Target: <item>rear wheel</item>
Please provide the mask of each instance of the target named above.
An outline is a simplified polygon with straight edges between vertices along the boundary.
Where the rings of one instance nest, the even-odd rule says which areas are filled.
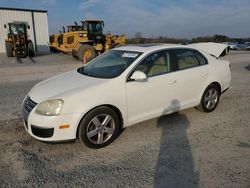
[[[8,42],[5,43],[6,47],[6,51],[7,57],[13,57],[14,56],[13,51],[12,43]]]
[[[95,58],[96,57],[96,53],[94,48],[92,48],[94,47],[86,44],[84,45],[83,45],[79,48],[78,53],[78,55],[77,53],[79,59],[85,63],[86,63]]]
[[[218,87],[214,84],[210,84],[206,89],[203,95],[200,103],[199,106],[196,107],[197,109],[203,112],[207,112],[208,113],[213,111],[217,106],[219,102],[220,96],[220,91]]]
[[[28,56],[30,57],[34,57],[35,53],[34,46],[31,40],[30,42],[29,40],[28,45]]]
[[[115,140],[119,134],[120,128],[120,124],[119,117],[115,111],[110,108],[103,106],[101,107],[96,108],[88,113],[82,120],[79,126],[78,135],[79,138],[82,143],[91,148],[95,148],[96,149],[104,147],[111,143],[111,142]]]

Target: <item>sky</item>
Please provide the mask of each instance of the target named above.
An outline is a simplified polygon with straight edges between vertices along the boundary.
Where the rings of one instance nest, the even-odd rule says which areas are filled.
[[[105,32],[109,31],[114,34],[120,34],[124,33],[129,37],[133,37],[136,32],[141,32],[144,37],[152,37],[164,36],[189,39],[200,36],[210,36],[216,34],[226,35],[230,37],[250,37],[250,0],[0,0],[0,7],[36,9],[48,10],[48,14],[49,30],[50,34],[58,32],[63,26],[72,25],[75,21],[79,22],[84,19],[101,19],[105,21]]]

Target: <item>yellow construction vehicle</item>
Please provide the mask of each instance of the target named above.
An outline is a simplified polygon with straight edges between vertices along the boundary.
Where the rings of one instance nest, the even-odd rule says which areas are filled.
[[[8,31],[7,39],[5,39],[6,51],[7,56],[10,57],[17,56],[15,57],[21,58],[28,57],[26,56],[33,57],[35,53],[35,51],[34,46],[31,40],[29,39],[28,30],[31,27],[25,22],[19,22],[15,21],[15,22],[8,23],[8,27],[5,23],[4,27],[9,30]]]
[[[62,34],[61,33],[57,33],[50,36],[50,50],[51,52],[55,52],[59,50],[57,49],[59,46],[58,38],[61,37]]]
[[[60,51],[68,53],[68,52],[70,53],[72,52],[71,41],[69,41],[73,38],[71,37],[68,40],[68,36],[73,36],[78,36],[79,33],[83,33],[79,31],[83,30],[82,29],[82,26],[79,26],[75,21],[75,25],[71,25],[67,26],[67,32],[65,31],[65,27],[63,27],[63,32],[61,32],[54,34],[50,36],[50,50],[53,52]],[[66,40],[66,43],[63,42]],[[69,43],[69,44],[67,43],[68,41]]]
[[[83,20],[81,26],[75,25],[75,29],[73,26],[68,26],[68,32],[59,33],[54,35],[50,47],[63,52],[70,53],[72,52],[73,57],[85,62],[85,63],[96,57],[98,55],[112,48],[119,46],[125,45],[126,40],[126,36],[124,34],[120,36],[112,35],[108,32],[105,36],[103,33],[104,22],[101,20]]]

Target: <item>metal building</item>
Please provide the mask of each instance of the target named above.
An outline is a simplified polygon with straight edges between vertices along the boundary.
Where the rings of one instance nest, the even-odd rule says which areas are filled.
[[[5,53],[6,51],[5,44],[5,40],[7,36],[8,32],[8,31],[4,26],[4,25],[14,21],[27,22],[27,23],[30,27],[30,29],[28,29],[28,34],[34,45],[36,53],[45,53],[49,52],[49,41],[48,20],[48,15],[46,10],[40,10],[22,9],[12,8],[0,7],[0,53]]]

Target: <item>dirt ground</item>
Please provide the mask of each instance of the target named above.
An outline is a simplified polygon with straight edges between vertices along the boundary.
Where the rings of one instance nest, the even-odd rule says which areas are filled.
[[[36,73],[31,77],[24,74],[21,83],[16,78],[22,75],[16,75],[0,76],[0,123],[0,187],[192,187],[216,187],[221,188],[250,187],[250,83],[250,52],[232,52],[224,59],[230,59],[232,66],[232,88],[221,96],[220,104],[214,112],[207,114],[199,112],[192,108],[181,112],[143,122],[125,129],[117,140],[108,147],[97,150],[90,149],[80,144],[78,140],[74,143],[54,144],[42,143],[30,137],[23,127],[20,108],[23,97],[33,85],[44,77]],[[63,65],[70,66],[60,71],[80,66],[78,62],[71,64],[68,56],[53,55],[49,57],[41,57],[40,62],[33,66],[45,71],[44,66],[60,66],[60,62],[64,61]],[[5,62],[0,65],[0,75],[11,66],[17,70],[25,66],[28,70],[35,68],[29,68],[29,62],[23,66],[13,61],[9,67]],[[44,59],[48,61],[53,58],[53,65],[48,63],[42,64]],[[51,68],[51,73],[58,73],[58,68]]]

